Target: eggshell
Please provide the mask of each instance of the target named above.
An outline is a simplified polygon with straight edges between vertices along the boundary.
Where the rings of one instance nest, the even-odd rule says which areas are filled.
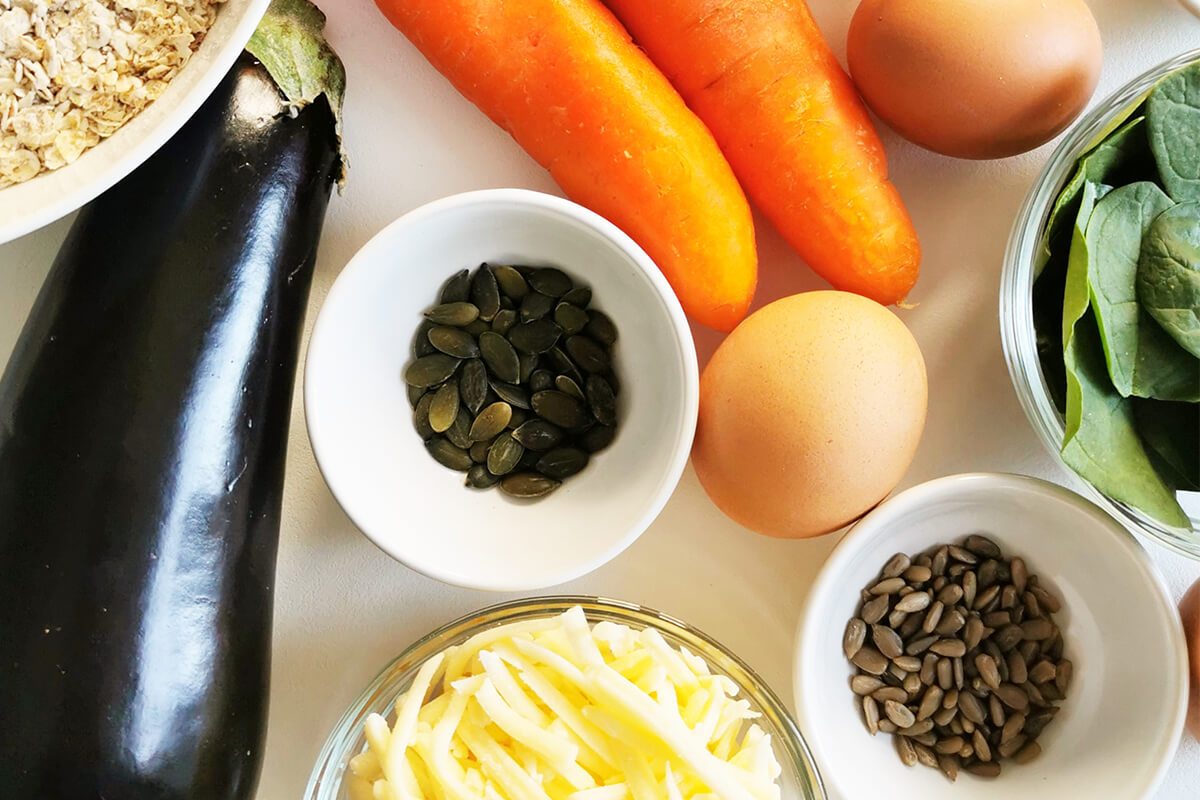
[[[845,292],[817,291],[780,299],[751,315],[722,343],[701,376],[699,419],[692,460],[701,483],[715,504],[734,521],[762,534],[779,537],[811,537],[836,530],[865,513],[893,489],[910,465],[923,429],[927,403],[927,381],[922,355],[910,332],[893,312],[869,299]]]
[[[875,113],[907,139],[941,154],[976,159],[1005,157],[1032,149],[1057,135],[1084,109],[1096,86],[1101,69],[1102,47],[1098,25],[1083,0],[873,0],[863,0],[854,14],[849,30],[847,54],[851,74],[862,96]]]
[[[1200,740],[1200,580],[1198,580],[1183,597],[1179,607],[1187,643],[1190,668],[1190,693],[1187,725],[1193,736]]]

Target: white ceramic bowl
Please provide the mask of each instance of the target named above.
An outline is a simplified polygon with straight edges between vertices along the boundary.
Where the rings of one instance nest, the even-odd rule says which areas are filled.
[[[1127,800],[1150,797],[1166,770],[1180,738],[1187,701],[1186,653],[1180,621],[1164,586],[1133,536],[1092,503],[1061,487],[1025,476],[971,473],[939,479],[914,487],[885,502],[848,532],[826,562],[806,601],[798,632],[793,676],[798,719],[832,797],[936,800],[969,797],[973,800],[1096,798]],[[924,767],[904,767],[889,735],[868,735],[858,705],[847,684],[852,672],[840,646],[846,623],[855,612],[859,594],[894,552],[916,553],[940,542],[956,541],[975,531],[991,536],[1010,555],[1022,556],[1039,579],[1062,598],[1064,607],[1055,618],[1064,627],[1065,653],[1075,666],[1074,678],[1060,713],[1039,738],[1044,754],[1027,765],[1008,764],[995,781],[961,773],[953,785],[938,771]]]
[[[159,98],[110,137],[85,153],[74,163],[21,184],[0,189],[0,244],[12,240],[58,219],[85,205],[131,172],[171,138],[196,111],[230,69],[252,34],[271,0],[228,0],[220,9],[212,27],[188,62]]]
[[[698,406],[698,367],[687,321],[670,287],[649,257],[627,236],[599,216],[567,200],[530,191],[507,189],[466,193],[436,201],[401,217],[378,234],[352,259],[329,292],[311,338],[306,369],[305,396],[308,429],[318,464],[336,498],[357,526],[383,550],[414,569],[451,584],[500,591],[528,590],[558,584],[582,575],[616,556],[651,524],[676,486],[690,452]],[[464,476],[432,461],[413,426],[402,373],[422,311],[435,303],[440,285],[454,271],[487,262],[558,266],[593,289],[593,305],[611,315],[619,331],[614,363],[621,383],[617,440],[553,494],[534,502],[513,501],[497,490],[477,491],[463,487]]]

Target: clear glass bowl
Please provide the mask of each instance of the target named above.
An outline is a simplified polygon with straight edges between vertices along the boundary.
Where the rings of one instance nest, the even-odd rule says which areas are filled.
[[[1077,160],[1107,134],[1114,120],[1138,103],[1160,79],[1170,73],[1200,59],[1200,48],[1173,58],[1144,73],[1104,100],[1070,129],[1053,154],[1026,199],[1018,215],[1007,248],[1000,289],[999,314],[1004,353],[1017,396],[1038,437],[1061,464],[1060,450],[1064,434],[1064,420],[1053,403],[1038,357],[1031,299],[1036,257],[1052,204],[1073,172]],[[1109,498],[1076,476],[1098,503],[1129,528],[1147,535],[1173,550],[1200,560],[1200,499],[1191,492],[1181,496],[1181,503],[1192,521],[1191,528],[1172,528],[1118,501]],[[1063,465],[1074,476],[1074,471]]]
[[[610,620],[639,629],[649,627],[658,630],[671,645],[686,647],[706,660],[713,672],[729,676],[740,687],[740,695],[762,716],[755,721],[772,737],[776,756],[782,768],[780,782],[782,800],[824,800],[826,793],[814,762],[798,728],[777,696],[743,661],[707,635],[665,614],[630,603],[594,597],[555,596],[518,600],[495,605],[439,628],[411,645],[379,675],[349,707],[328,738],[312,771],[304,797],[308,800],[345,800],[349,796],[342,779],[350,759],[367,748],[362,724],[371,712],[389,716],[394,699],[407,689],[421,664],[439,651],[462,642],[482,630],[506,623],[557,615],[578,604],[591,622]]]

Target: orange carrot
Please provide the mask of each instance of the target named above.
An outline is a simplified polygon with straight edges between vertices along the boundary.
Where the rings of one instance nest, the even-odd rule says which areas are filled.
[[[599,0],[375,0],[386,16],[462,94],[511,134],[530,155],[549,170],[569,197],[608,218],[636,240],[659,265],[689,315],[704,324],[727,332],[742,318],[753,296],[757,270],[752,217],[745,196],[710,133]]]
[[[860,293],[887,305],[903,300],[917,279],[921,251],[911,221],[894,186],[888,180],[883,147],[855,88],[830,51],[803,0],[605,0],[711,130],[750,197],[810,266],[836,288]]]

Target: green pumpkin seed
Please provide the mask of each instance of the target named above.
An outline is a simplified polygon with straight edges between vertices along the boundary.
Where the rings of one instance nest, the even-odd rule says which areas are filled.
[[[472,442],[469,436],[469,432],[472,421],[472,417],[465,408],[460,408],[453,423],[444,434],[451,443],[460,448],[467,449],[471,446]]]
[[[508,333],[508,339],[516,349],[526,353],[537,354],[545,353],[555,346],[562,332],[560,328],[552,319],[542,318],[514,326]]]
[[[499,380],[509,383],[516,383],[520,376],[520,366],[517,353],[510,342],[499,334],[489,330],[481,334],[479,338],[479,345],[482,357],[492,375]]]
[[[517,466],[525,453],[525,448],[518,442],[510,436],[498,436],[489,449],[487,459],[487,465],[488,471],[497,476],[503,476],[513,471]]]
[[[489,440],[495,437],[506,428],[511,417],[512,409],[508,403],[502,402],[496,402],[485,407],[476,417],[471,426],[469,436],[473,442]]]
[[[501,293],[500,302],[500,310],[518,310],[513,299]]]
[[[616,430],[613,426],[597,425],[590,428],[577,438],[577,444],[590,453],[597,453],[607,448],[615,438]]]
[[[561,297],[562,301],[570,304],[578,308],[586,308],[590,303],[592,296],[592,290],[587,287],[576,287]]]
[[[434,394],[431,392],[424,395],[418,402],[413,411],[413,421],[415,429],[422,440],[426,440],[435,435],[435,432],[430,425],[429,416]]]
[[[601,373],[609,369],[610,359],[605,349],[587,336],[576,335],[569,337],[566,341],[566,348],[567,352],[578,367],[589,373]]]
[[[546,354],[547,359],[551,368],[559,374],[565,374],[580,384],[584,383],[581,371],[562,348],[555,347]]]
[[[478,307],[468,302],[452,302],[438,305],[426,311],[425,316],[433,323],[439,325],[448,325],[458,327],[464,327],[479,318],[480,311]]]
[[[531,374],[528,382],[531,392],[538,392],[554,388],[555,382],[555,376],[548,370],[542,369],[538,369]]]
[[[581,402],[567,394],[553,389],[535,393],[532,398],[532,408],[536,414],[551,423],[567,429],[578,428],[588,422],[588,416]]]
[[[428,332],[436,325],[428,320],[422,320],[417,329],[413,343],[413,352],[414,358],[419,358],[438,352],[428,338]]]
[[[471,467],[473,463],[467,451],[454,445],[444,437],[436,436],[426,442],[426,448],[435,460],[444,466],[453,470],[465,472]]]
[[[611,370],[603,374],[603,376],[610,386],[615,396],[620,394],[621,390],[621,385],[618,374],[613,370]]]
[[[530,414],[528,411],[514,407],[512,415],[507,427],[509,429],[514,429],[525,423],[530,418]]]
[[[439,303],[445,304],[469,301],[469,289],[470,283],[468,270],[464,269],[455,273],[443,284],[439,296]]]
[[[616,424],[616,409],[614,392],[608,382],[598,375],[588,375],[586,383],[586,395],[589,407],[598,422],[608,427]]]
[[[490,322],[500,310],[500,296],[496,279],[490,268],[485,264],[477,268],[471,279],[470,292],[471,301],[479,308],[479,318]]]
[[[590,337],[604,345],[612,346],[617,341],[617,332],[615,324],[605,313],[598,310],[591,310],[589,314],[589,321],[585,331]]]
[[[574,288],[571,280],[563,271],[552,268],[539,268],[530,273],[528,277],[528,282],[533,289],[542,294],[557,298],[562,296]]]
[[[503,479],[500,484],[501,490],[512,497],[526,499],[538,498],[549,494],[560,486],[560,482],[536,473],[523,472],[511,475]]]
[[[426,389],[423,387],[418,387],[406,384],[406,393],[411,406],[414,408],[421,398],[426,393]]]
[[[429,422],[434,431],[440,433],[447,431],[451,426],[457,417],[459,406],[459,392],[457,382],[450,380],[434,393],[433,399],[429,409]]]
[[[468,488],[483,489],[487,489],[497,485],[500,481],[500,478],[494,475],[481,463],[477,463],[468,469],[465,484]]]
[[[528,382],[531,375],[538,368],[540,359],[538,355],[526,353],[518,353],[520,379],[520,383],[524,384]]]
[[[530,409],[530,399],[524,388],[519,386],[499,381],[491,381],[490,386],[499,398],[517,408]]]
[[[474,442],[469,445],[468,451],[473,461],[479,464],[486,463],[488,452],[494,440],[484,440],[482,441]]]
[[[408,385],[420,387],[430,387],[441,383],[451,377],[461,361],[444,354],[438,353],[419,358],[409,364],[404,371],[404,379]]]
[[[527,322],[545,317],[552,312],[555,305],[555,299],[539,292],[530,292],[520,301],[520,320]]]
[[[585,401],[586,399],[583,391],[577,383],[571,378],[565,375],[556,376],[555,382],[555,386],[559,391],[572,396],[581,401]]]
[[[518,319],[518,315],[516,311],[511,309],[501,309],[492,320],[491,325],[491,330],[502,335],[507,334],[516,323]]]
[[[576,474],[586,467],[589,461],[588,453],[580,449],[572,447],[559,447],[546,452],[537,462],[537,471],[544,475],[561,481]]]
[[[536,472],[536,464],[542,454],[537,451],[533,451],[526,448],[526,452],[522,457],[517,467],[516,472]]]
[[[529,420],[518,427],[512,432],[512,437],[522,444],[528,450],[537,452],[550,450],[565,440],[565,433],[562,429],[542,419],[535,418]]]
[[[463,328],[466,332],[477,338],[484,332],[490,330],[490,323],[480,318],[475,320],[467,325]]]
[[[554,320],[567,335],[577,334],[584,330],[589,321],[589,313],[578,307],[561,301],[556,307],[554,313]]]
[[[500,290],[505,296],[514,300],[521,300],[530,290],[526,280],[517,269],[505,265],[491,267]]]
[[[427,335],[431,344],[439,351],[450,356],[461,359],[473,358],[479,355],[479,348],[474,338],[463,329],[449,326],[435,326],[429,330]]]
[[[463,403],[474,415],[483,407],[488,390],[486,367],[480,359],[471,359],[464,364],[460,376],[460,395]]]

